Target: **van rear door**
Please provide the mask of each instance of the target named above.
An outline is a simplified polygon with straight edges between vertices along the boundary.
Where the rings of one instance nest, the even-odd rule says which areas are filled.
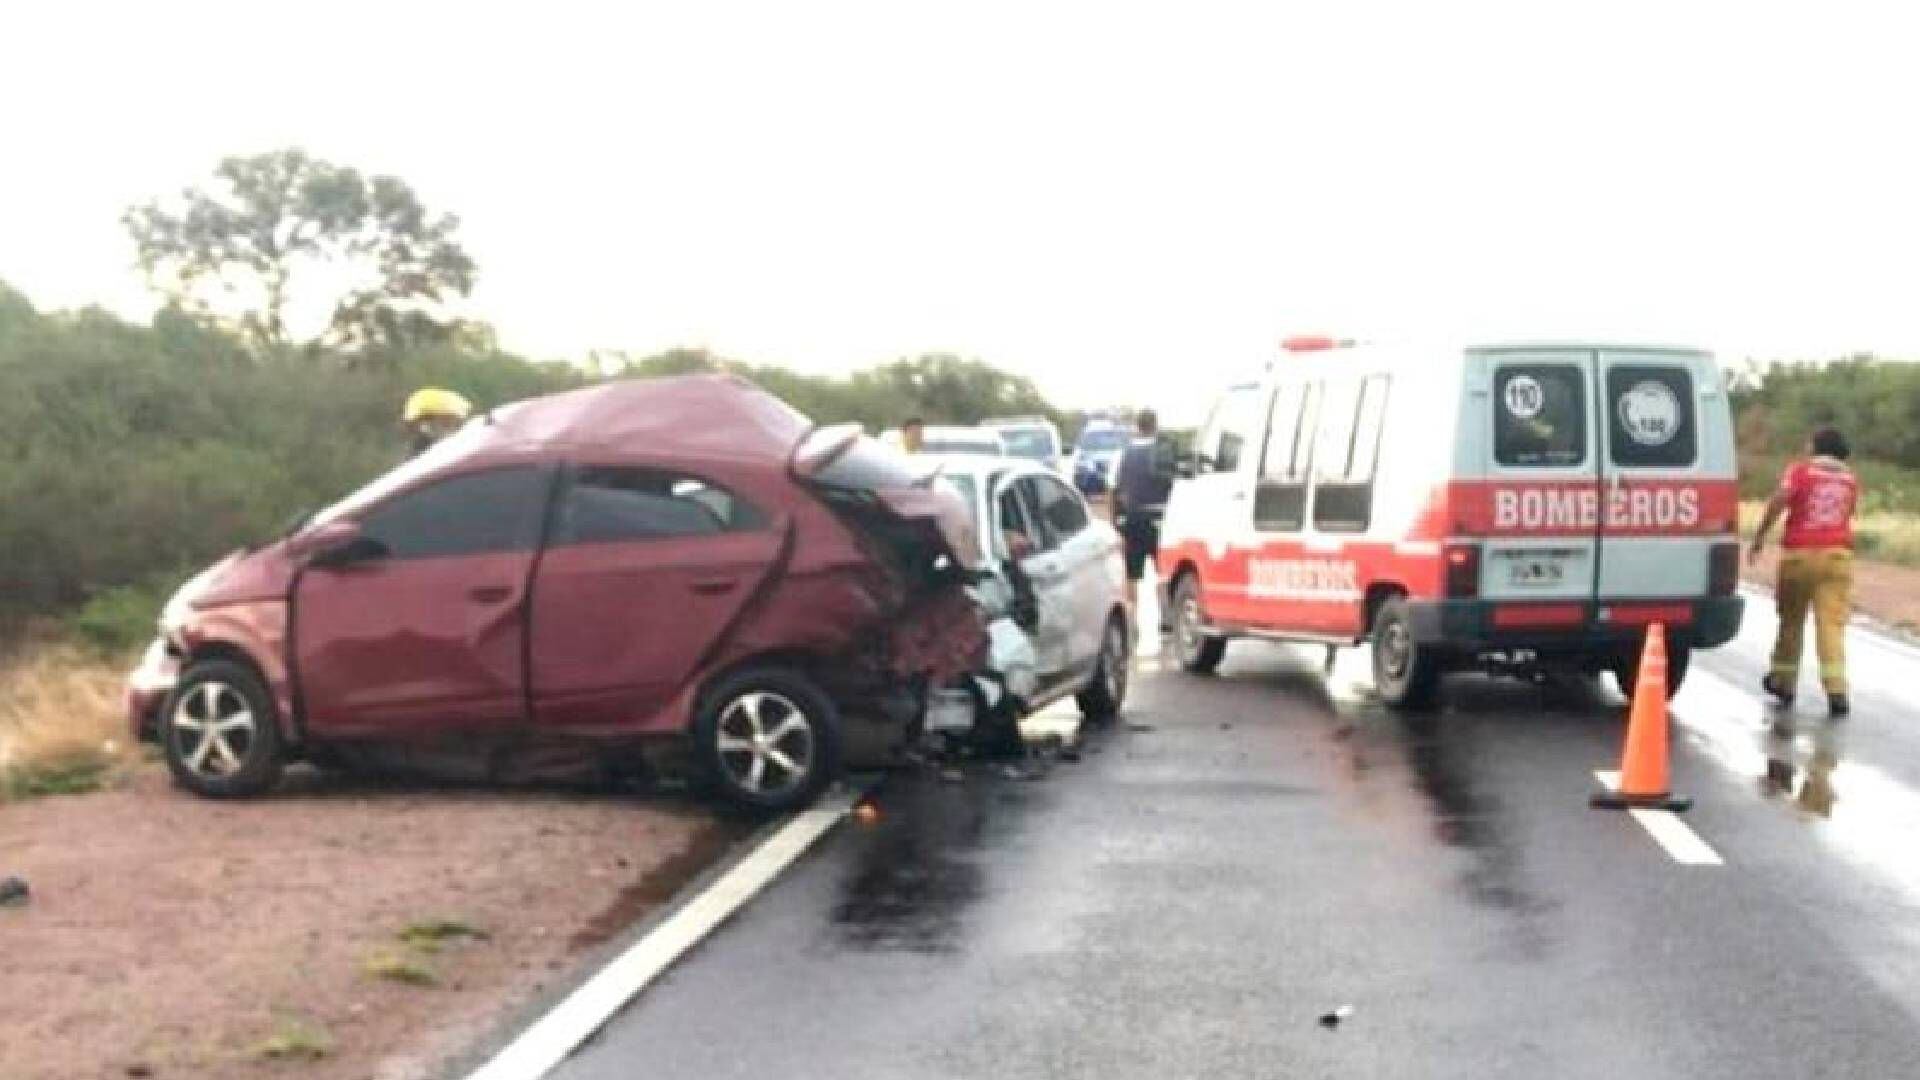
[[[1606,448],[1602,463],[1603,505],[1598,585],[1599,600],[1699,598],[1709,593],[1711,545],[1731,529],[1734,471],[1717,368],[1705,353],[1648,350],[1603,350],[1598,353],[1599,424]]]
[[[1493,418],[1482,493],[1472,516],[1484,538],[1480,594],[1490,600],[1560,602],[1514,615],[1518,618],[1536,616],[1559,623],[1576,622],[1585,616],[1584,604],[1594,596],[1599,539],[1601,437],[1594,421],[1595,354],[1588,350],[1540,349],[1490,352],[1485,355],[1488,397]]]

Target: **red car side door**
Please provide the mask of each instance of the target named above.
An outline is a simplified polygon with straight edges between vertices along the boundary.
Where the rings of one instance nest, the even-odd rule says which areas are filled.
[[[764,512],[722,486],[678,470],[591,465],[571,471],[555,501],[547,547],[539,560],[532,600],[531,686],[536,722],[545,730],[649,729],[649,720],[679,693],[707,653],[777,568],[783,553],[783,530]]]
[[[553,469],[533,466],[509,466],[456,475],[401,493],[363,513],[359,524],[367,556],[341,565],[307,567],[299,576],[293,600],[293,652],[299,699],[309,730],[322,735],[401,734],[449,728],[501,729],[526,720],[525,625],[528,587]]]

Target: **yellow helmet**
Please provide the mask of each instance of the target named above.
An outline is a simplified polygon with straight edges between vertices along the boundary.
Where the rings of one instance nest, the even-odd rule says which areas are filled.
[[[471,405],[464,397],[452,391],[435,388],[421,388],[410,395],[406,402],[403,413],[403,422],[410,425],[429,418],[440,418],[464,421],[471,413]]]

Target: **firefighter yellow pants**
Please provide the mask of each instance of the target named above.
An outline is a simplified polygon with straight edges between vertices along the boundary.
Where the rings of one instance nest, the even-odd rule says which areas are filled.
[[[1810,608],[1815,621],[1815,645],[1820,667],[1821,683],[1828,694],[1846,694],[1845,633],[1850,614],[1854,554],[1845,547],[1785,550],[1780,563],[1776,593],[1779,628],[1770,668],[1777,681],[1791,689],[1797,678],[1804,647],[1804,625]]]

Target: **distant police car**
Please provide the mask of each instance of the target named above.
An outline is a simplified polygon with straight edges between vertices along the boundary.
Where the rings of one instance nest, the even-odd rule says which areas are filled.
[[[1128,439],[1127,429],[1108,421],[1090,421],[1077,438],[1072,458],[1071,474],[1077,488],[1085,494],[1095,495],[1107,493],[1111,488],[1118,462],[1124,452]]]
[[[1190,476],[1177,482],[1166,514],[1160,561],[1180,659],[1190,671],[1211,671],[1233,636],[1254,636],[1337,645],[1371,642],[1378,693],[1391,705],[1431,701],[1442,673],[1456,668],[1611,670],[1624,688],[1633,686],[1643,630],[1656,621],[1668,627],[1670,690],[1684,678],[1691,649],[1723,645],[1739,627],[1736,466],[1730,410],[1712,357],[1692,350],[1598,344],[1518,344],[1435,351],[1356,346],[1327,339],[1295,339],[1267,376],[1227,390],[1199,438]]]

